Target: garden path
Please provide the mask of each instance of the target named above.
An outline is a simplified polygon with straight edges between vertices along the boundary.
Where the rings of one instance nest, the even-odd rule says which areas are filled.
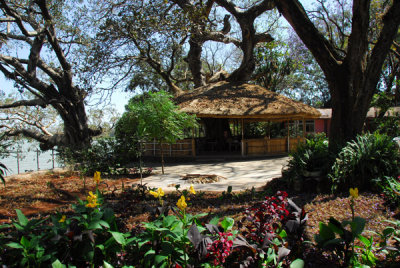
[[[165,174],[161,175],[161,166],[153,166],[155,174],[143,179],[143,183],[147,183],[147,186],[154,187],[161,187],[165,190],[175,190],[175,185],[181,184],[181,189],[188,189],[191,183],[181,179],[187,174],[213,174],[226,178],[214,183],[194,184],[195,190],[208,191],[222,191],[226,190],[228,186],[232,186],[233,191],[237,191],[260,187],[264,185],[273,178],[280,177],[282,168],[287,164],[289,158],[286,156],[284,157],[279,157],[251,160],[207,162],[199,162],[188,164],[167,164],[165,167]]]

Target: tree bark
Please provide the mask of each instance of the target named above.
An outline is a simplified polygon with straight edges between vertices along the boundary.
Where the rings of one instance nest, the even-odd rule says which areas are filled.
[[[193,34],[190,39],[189,42],[190,49],[188,53],[187,60],[189,67],[193,77],[193,81],[196,88],[198,87],[205,86],[206,84],[206,80],[205,75],[203,71],[201,57],[202,51],[202,47],[204,43],[201,39],[196,36],[196,34]]]

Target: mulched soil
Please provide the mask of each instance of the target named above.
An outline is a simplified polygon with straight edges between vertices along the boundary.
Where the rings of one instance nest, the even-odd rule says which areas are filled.
[[[76,202],[77,198],[85,199],[88,191],[93,191],[95,187],[92,177],[86,177],[86,190],[83,186],[83,179],[75,172],[64,172],[51,172],[21,176],[7,179],[6,186],[0,189],[0,223],[10,222],[15,215],[15,209],[19,208],[27,215],[32,217],[47,215],[57,211],[68,214],[71,210],[71,203]],[[150,195],[143,197],[138,188],[132,186],[140,181],[136,178],[121,177],[110,179],[103,179],[100,188],[107,200],[107,204],[113,208],[120,220],[120,226],[124,231],[131,230],[139,226],[142,222],[150,220],[152,208],[157,206],[158,201]],[[264,199],[265,195],[271,195],[280,190],[286,190],[285,183],[278,177],[262,188],[255,191],[245,191],[229,194],[225,192],[199,192],[188,201],[188,212],[192,214],[203,212],[209,212],[212,219],[213,215],[234,217],[235,221],[241,218],[245,209]],[[349,204],[350,200],[348,196],[335,196],[328,194],[304,193],[296,193],[288,191],[289,195],[299,206],[303,206],[308,213],[308,218],[306,230],[306,236],[311,242],[318,231],[318,222],[328,222],[329,217],[333,216],[340,221],[351,218],[351,212]],[[367,219],[367,225],[363,234],[368,237],[371,235],[369,231],[381,232],[385,227],[384,220],[399,219],[399,209],[391,210],[385,204],[385,200],[381,195],[370,193],[361,193],[355,202],[355,215]],[[334,260],[311,247],[303,253],[303,258],[315,260],[308,262],[309,267],[334,267]],[[175,191],[166,194],[165,201],[171,204],[175,204],[180,194]],[[377,242],[379,238],[375,236],[373,241]]]

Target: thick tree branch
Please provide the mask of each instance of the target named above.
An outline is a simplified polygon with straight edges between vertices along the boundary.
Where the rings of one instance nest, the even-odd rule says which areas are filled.
[[[347,53],[345,60],[345,64],[349,66],[348,70],[354,74],[351,76],[357,77],[358,81],[362,82],[363,74],[366,68],[366,61],[362,59],[365,58],[368,48],[368,36],[369,18],[370,0],[353,0],[353,14],[352,31],[348,43],[349,43]]]
[[[379,74],[381,71],[381,67],[386,57],[387,52],[389,51],[395,37],[398,32],[399,27],[400,23],[400,0],[394,0],[392,5],[384,16],[383,19],[383,26],[381,32],[377,41],[372,51],[370,58],[368,62],[368,67],[366,71],[367,83],[369,86],[373,85],[377,83],[379,78]]]
[[[44,108],[49,104],[42,99],[33,99],[31,100],[22,100],[7,104],[0,105],[0,109],[15,108],[15,107],[28,106],[40,106]]]
[[[72,77],[71,66],[68,62],[60,45],[57,38],[56,37],[55,26],[54,26],[52,17],[49,12],[45,0],[37,0],[36,2],[39,7],[41,10],[43,17],[48,25],[47,24],[48,28],[45,31],[49,42],[51,45],[57,57],[57,58],[61,65],[64,71],[64,79],[66,79],[67,84],[72,84]]]
[[[330,43],[322,35],[308,17],[301,3],[297,0],[281,0],[279,1],[275,1],[279,11],[289,23],[303,42],[311,52],[318,63],[321,67],[328,79],[334,80],[335,69],[342,63],[342,59],[338,54]]]
[[[42,143],[48,143],[53,136],[46,135],[34,130],[30,129],[10,129],[9,128],[9,126],[4,125],[0,125],[0,129],[5,128],[6,128],[10,130],[7,130],[5,131],[5,135],[12,137],[13,136],[17,136],[22,135],[36,140]]]
[[[44,43],[45,39],[43,35],[38,35],[34,40],[31,47],[30,52],[27,70],[28,71],[28,75],[33,76],[37,75],[36,74],[36,67],[40,58],[40,52]]]
[[[15,70],[14,75],[13,73],[9,73],[9,75],[11,79],[15,79],[15,75],[20,76],[25,80],[33,87],[39,90],[40,91],[45,91],[45,89],[49,88],[49,85],[41,81],[27,72],[18,58],[13,57],[0,54],[0,62],[3,62],[13,67]]]
[[[223,32],[218,32],[212,31],[214,32],[205,32],[200,35],[202,36],[199,36],[199,40],[200,38],[202,42],[209,41],[214,41],[227,44],[231,43],[235,45],[236,47],[240,47],[241,46],[241,42],[240,40],[229,36],[222,33]]]

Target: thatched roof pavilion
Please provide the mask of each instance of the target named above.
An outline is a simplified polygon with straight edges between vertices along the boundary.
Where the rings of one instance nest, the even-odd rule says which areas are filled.
[[[195,90],[178,95],[175,99],[181,110],[188,113],[195,114],[199,117],[230,118],[259,118],[273,120],[273,119],[288,120],[312,119],[320,117],[320,112],[316,109],[310,106],[270,91],[260,86],[248,84],[234,84],[222,81],[199,88]]]
[[[200,155],[213,157],[224,154],[231,158],[237,155],[265,155],[286,153],[296,148],[299,143],[303,141],[306,130],[305,120],[316,119],[321,115],[319,111],[305,104],[283,96],[256,85],[233,83],[221,81],[191,91],[182,93],[175,97],[175,101],[179,106],[181,111],[196,115],[201,121],[201,127],[191,130],[192,137],[181,140],[176,145],[162,145],[165,151],[168,151],[170,156],[191,156],[196,157]],[[245,136],[245,124],[250,124],[255,121],[266,121],[269,127],[274,120],[277,125],[286,127],[286,136],[271,137],[270,133],[262,137]],[[154,143],[148,143],[146,147],[146,154],[155,156],[159,154],[161,147]],[[301,132],[290,133],[290,124],[294,125],[296,120],[296,127],[299,127],[299,121],[303,122],[302,138],[296,135]]]

